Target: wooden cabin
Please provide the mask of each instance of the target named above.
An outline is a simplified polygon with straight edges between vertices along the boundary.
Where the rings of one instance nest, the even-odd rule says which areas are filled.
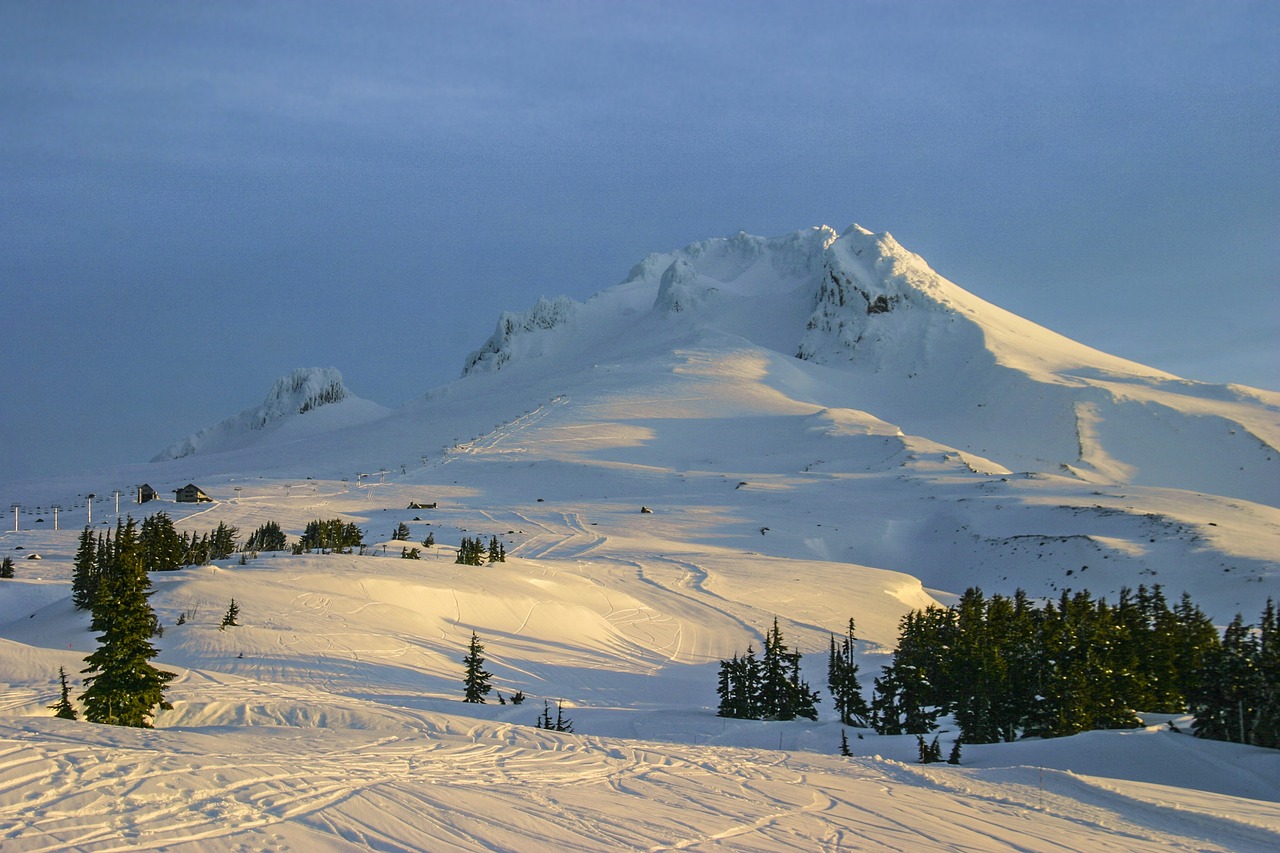
[[[196,486],[190,483],[183,487],[175,490],[175,498],[176,502],[196,503],[201,502],[212,502],[213,499]]]

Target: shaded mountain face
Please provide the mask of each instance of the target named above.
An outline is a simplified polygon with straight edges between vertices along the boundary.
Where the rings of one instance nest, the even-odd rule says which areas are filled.
[[[385,415],[385,408],[356,397],[345,386],[340,372],[333,368],[305,368],[295,370],[277,380],[261,405],[245,410],[230,418],[176,442],[157,455],[152,461],[182,458],[197,453],[210,453],[231,450],[282,437],[281,433],[291,437],[369,421]],[[297,419],[310,414],[304,425]]]

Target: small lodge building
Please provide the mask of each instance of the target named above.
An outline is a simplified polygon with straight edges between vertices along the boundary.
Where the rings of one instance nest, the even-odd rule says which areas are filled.
[[[137,487],[137,503],[142,504],[159,498],[159,494],[148,484],[143,484]]]
[[[183,487],[175,490],[175,498],[176,502],[190,503],[207,502],[212,502],[213,499],[196,486],[190,483]]]

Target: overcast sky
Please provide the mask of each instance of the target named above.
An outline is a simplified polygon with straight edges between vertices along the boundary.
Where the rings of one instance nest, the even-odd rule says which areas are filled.
[[[488,338],[501,310],[527,310],[541,295],[583,298],[622,279],[643,255],[742,230],[766,237],[820,224],[886,230],[966,290],[1085,343],[1194,379],[1280,388],[1280,2],[1256,2],[607,2],[68,2],[0,0],[0,479],[147,459],[177,439],[262,401],[274,380],[297,366],[337,366],[354,393],[393,407],[457,377],[467,354]]]

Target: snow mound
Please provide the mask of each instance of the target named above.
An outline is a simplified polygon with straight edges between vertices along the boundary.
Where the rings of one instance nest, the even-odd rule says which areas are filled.
[[[258,443],[268,434],[278,438],[294,438],[306,434],[360,424],[382,417],[388,412],[386,408],[355,396],[346,387],[340,372],[334,368],[299,368],[278,379],[261,405],[248,409],[211,427],[199,431],[170,446],[153,458],[153,462],[183,458],[198,453],[207,453],[238,449]],[[288,428],[302,416],[308,416],[304,428]]]

